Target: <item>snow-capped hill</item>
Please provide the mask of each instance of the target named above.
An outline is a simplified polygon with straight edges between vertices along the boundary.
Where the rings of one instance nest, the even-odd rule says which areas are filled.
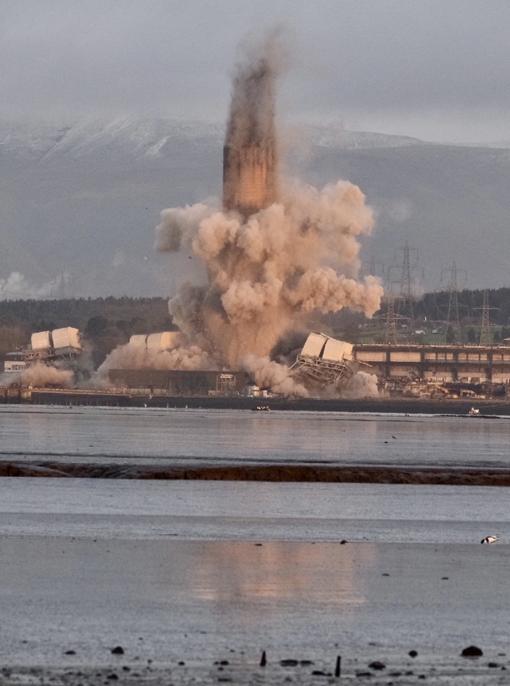
[[[159,119],[122,117],[106,121],[85,120],[54,123],[0,122],[0,292],[54,292],[63,272],[71,276],[65,284],[67,294],[84,295],[120,294],[145,295],[170,291],[172,279],[186,277],[191,264],[174,261],[169,269],[165,259],[152,252],[155,225],[163,208],[188,204],[221,194],[224,125]],[[402,136],[349,131],[340,126],[306,125],[286,128],[282,140],[288,172],[319,186],[345,178],[360,186],[376,214],[376,224],[372,238],[365,240],[365,253],[388,265],[395,264],[395,250],[406,240],[420,251],[428,289],[435,286],[442,267],[455,259],[459,268],[469,270],[470,285],[486,287],[509,284],[508,225],[510,214],[510,150],[484,147],[437,145]]]
[[[339,126],[330,126],[323,125],[319,126],[310,126],[309,130],[311,134],[312,142],[316,145],[325,148],[335,148],[348,150],[359,149],[390,148],[424,145],[424,142],[416,138],[372,132],[352,131]]]
[[[62,156],[74,159],[98,153],[124,157],[140,158],[145,156],[152,157],[164,155],[165,149],[173,141],[178,140],[199,145],[216,144],[223,135],[222,128],[218,125],[195,122],[184,122],[161,119],[141,119],[129,117],[122,117],[107,121],[86,119],[64,124],[17,122],[0,122],[0,153],[11,154],[21,158],[43,161]]]
[[[0,122],[0,154],[11,154],[20,158],[41,161],[49,161],[58,156],[76,159],[100,153],[114,158],[160,158],[172,153],[176,145],[183,144],[196,147],[221,147],[224,134],[224,125],[192,121],[186,122],[167,119],[143,119],[131,117],[119,117],[111,120],[94,120],[86,119],[60,124],[17,122]],[[349,131],[339,126],[317,125],[299,125],[300,134],[312,144],[325,148],[355,149],[390,148],[423,144],[418,139],[377,133]]]

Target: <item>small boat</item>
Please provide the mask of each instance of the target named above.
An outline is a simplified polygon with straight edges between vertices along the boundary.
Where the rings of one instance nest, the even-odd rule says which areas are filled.
[[[266,412],[270,411],[270,407],[267,405],[258,405],[254,408],[251,408],[255,411],[266,411]]]
[[[493,535],[488,535],[481,540],[481,544],[492,544],[497,542],[498,538],[497,536]]]
[[[480,409],[472,406],[469,410],[467,414],[471,417],[479,417],[480,415]]]

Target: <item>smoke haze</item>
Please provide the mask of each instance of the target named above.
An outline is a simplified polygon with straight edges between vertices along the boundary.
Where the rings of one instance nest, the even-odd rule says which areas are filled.
[[[228,365],[237,367],[247,354],[268,356],[282,336],[302,326],[311,312],[332,313],[347,307],[371,316],[379,309],[382,289],[378,280],[370,276],[361,281],[356,278],[359,267],[359,236],[371,233],[373,216],[359,188],[347,182],[339,181],[320,190],[296,184],[287,187],[280,201],[244,219],[237,212],[224,212],[203,205],[165,210],[158,228],[158,245],[191,250],[203,263],[208,273],[208,284],[204,286],[186,285],[170,302],[170,311],[177,325],[193,340],[198,340],[216,353]]]
[[[48,386],[67,387],[73,385],[74,376],[73,371],[66,369],[62,369],[39,362],[37,362],[18,374],[12,375],[17,377],[14,382],[20,381],[23,385],[27,386],[44,387]]]

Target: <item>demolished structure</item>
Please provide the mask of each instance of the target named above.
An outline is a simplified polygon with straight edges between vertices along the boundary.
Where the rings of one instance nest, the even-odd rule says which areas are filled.
[[[223,152],[223,205],[226,210],[235,210],[246,217],[270,205],[277,200],[277,148],[274,121],[274,90],[275,68],[270,59],[263,55],[248,69],[242,70],[235,78],[230,113]]]
[[[37,363],[52,365],[56,363],[71,363],[77,360],[83,352],[79,329],[71,327],[64,327],[58,329],[36,332],[32,333],[30,343],[27,347],[17,351],[7,353],[4,365],[4,372],[11,373],[22,372]]]
[[[353,344],[332,338],[323,333],[317,332],[311,332],[308,336],[303,347],[291,369],[292,374],[300,379],[303,383],[321,388],[332,387],[339,388],[347,383],[358,370],[359,366],[355,361],[353,355]],[[369,365],[364,365],[367,369]]]

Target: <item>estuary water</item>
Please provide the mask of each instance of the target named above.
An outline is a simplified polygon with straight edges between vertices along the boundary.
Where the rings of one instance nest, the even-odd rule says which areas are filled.
[[[0,478],[0,536],[76,537],[81,539],[177,541],[289,541],[313,543],[323,542],[382,543],[478,544],[489,533],[498,535],[500,545],[510,543],[510,494],[507,488],[460,486],[329,483],[279,483],[184,480],[168,481],[127,479],[15,478]]]
[[[0,460],[26,460],[45,459],[84,462],[109,462],[174,463],[183,461],[217,463],[307,463],[347,465],[448,466],[493,467],[510,467],[510,416],[493,419],[433,416],[365,415],[361,414],[275,411],[267,413],[239,410],[168,409],[16,406],[0,406]]]
[[[127,664],[134,684],[216,684],[221,678],[239,684],[260,682],[260,650],[268,650],[265,684],[285,683],[289,674],[281,658],[307,659],[290,674],[296,683],[326,683],[313,670],[332,669],[337,654],[343,655],[342,681],[354,684],[373,659],[383,660],[396,683],[415,684],[425,673],[430,683],[447,684],[454,672],[459,684],[504,684],[487,662],[506,664],[509,639],[510,489],[466,486],[323,483],[281,483],[213,481],[0,477],[0,659],[13,673],[12,683],[49,683],[56,669],[66,670],[64,684],[105,684],[103,668],[116,671],[124,684]],[[111,462],[313,462],[357,464],[508,466],[508,420],[273,412],[1,406],[0,411],[0,459]],[[463,646],[474,643],[483,647],[485,659],[475,666],[458,657]],[[498,545],[481,546],[479,540],[488,534],[498,535]],[[122,644],[125,655],[112,656],[111,647]],[[17,670],[36,669],[18,678]],[[416,661],[407,653],[418,649]]]

